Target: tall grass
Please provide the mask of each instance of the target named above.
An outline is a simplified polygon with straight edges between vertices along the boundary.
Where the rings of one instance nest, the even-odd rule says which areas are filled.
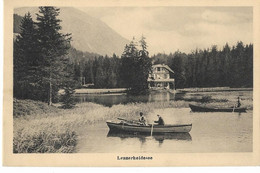
[[[53,106],[49,106],[46,104],[40,101],[26,100],[22,100],[14,99],[13,102],[13,115],[14,117],[18,117],[26,115],[37,114],[55,113],[59,112],[57,108]]]
[[[60,109],[56,107],[46,107],[46,104],[29,100],[21,101],[18,100],[14,105],[14,115],[18,115],[17,111],[24,115],[14,116],[14,126],[13,153],[52,153],[59,152],[68,153],[75,152],[75,148],[77,144],[77,140],[80,128],[83,126],[94,124],[98,122],[104,122],[105,120],[114,119],[120,117],[133,120],[138,118],[140,112],[147,114],[155,109],[164,108],[179,108],[188,107],[190,103],[196,103],[197,100],[193,98],[205,99],[204,101],[214,101],[212,102],[206,103],[213,106],[224,106],[222,107],[232,106],[236,103],[237,95],[240,95],[242,106],[245,106],[251,109],[253,108],[252,99],[252,93],[243,92],[235,93],[225,92],[227,93],[207,93],[207,95],[185,94],[186,99],[193,99],[193,102],[189,102],[182,100],[178,101],[164,102],[138,103],[131,103],[124,105],[115,105],[109,108],[95,103],[78,103],[76,108],[68,110]],[[27,106],[29,105],[33,105],[33,107]]]
[[[111,108],[96,104],[92,103],[83,103],[78,105],[75,109],[68,110],[64,110],[60,109],[59,111],[55,110],[54,112],[48,113],[34,114],[26,115],[14,118],[14,128],[13,151],[15,153],[49,153],[62,152],[67,153],[74,152],[77,141],[77,134],[80,127],[111,119],[118,117],[122,117],[130,119],[136,119],[141,111],[145,114],[151,111],[155,108],[160,108],[172,105],[168,104],[158,104],[152,103],[148,104],[142,103],[135,104],[135,103],[124,105],[115,105]]]
[[[63,153],[69,153],[73,152],[75,147],[77,143],[76,135],[75,131],[71,131],[70,129],[62,127],[59,127],[47,124],[43,125],[44,124],[38,124],[36,123],[35,125],[29,124],[26,125],[33,125],[30,127],[17,127],[16,125],[17,130],[14,131],[13,150],[14,153],[56,153],[54,152]]]
[[[200,92],[192,93],[188,93],[177,99],[185,101],[188,103],[192,101],[197,103],[198,104],[207,104],[208,106],[219,107],[230,107],[234,106],[237,102],[237,97],[239,96],[241,100],[241,107],[247,107],[247,109],[252,110],[253,108],[253,92],[251,91],[228,91],[224,92]]]

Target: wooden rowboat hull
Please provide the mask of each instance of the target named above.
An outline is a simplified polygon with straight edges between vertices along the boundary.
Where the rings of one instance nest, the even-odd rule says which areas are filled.
[[[154,125],[153,127],[150,125],[146,126],[142,126],[134,124],[130,124],[121,122],[120,123],[108,121],[106,122],[110,130],[110,131],[123,132],[143,133],[151,133],[151,131],[154,133],[187,133],[191,131],[192,125],[192,124],[174,125],[163,125],[165,126],[159,125]]]
[[[181,141],[179,140],[187,141],[191,141],[192,139],[191,135],[188,133],[156,133],[152,135],[154,139],[157,141],[162,142],[164,140],[176,140]],[[119,138],[123,140],[127,138],[139,138],[141,140],[145,139],[146,137],[150,137],[151,135],[150,133],[135,133],[123,132],[119,132],[109,131],[107,135],[107,137]]]
[[[217,108],[211,107],[201,106],[189,104],[189,106],[193,112],[246,112],[246,108],[241,107],[239,108]]]

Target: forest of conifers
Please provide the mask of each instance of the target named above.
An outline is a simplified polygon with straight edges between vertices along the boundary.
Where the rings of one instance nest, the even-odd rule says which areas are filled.
[[[230,87],[253,87],[253,44],[245,45],[241,42],[238,42],[237,44],[231,47],[227,44],[222,48],[220,49],[215,46],[204,50],[195,50],[188,54],[177,51],[175,53],[165,54],[159,54],[151,56],[152,60],[154,64],[167,64],[175,73],[173,76],[176,82],[176,88],[199,87],[221,87],[225,86]],[[103,56],[98,56],[94,54],[88,54],[72,49],[69,52],[69,56],[74,65],[74,75],[76,80],[79,77],[85,77],[85,83],[93,83],[95,88],[107,88],[124,87],[120,74],[121,58],[113,54],[113,57]]]
[[[175,85],[176,89],[180,88],[199,87],[253,87],[253,44],[244,45],[241,41],[230,47],[227,43],[222,49],[214,45],[210,48],[202,50],[198,49],[189,53],[185,53],[178,51],[168,54],[157,54],[149,57],[149,53],[147,47],[144,36],[138,43],[134,38],[129,44],[125,46],[123,54],[118,56],[114,54],[112,57],[99,55],[94,53],[82,52],[71,47],[70,42],[71,39],[70,34],[65,34],[60,33],[61,28],[59,24],[61,21],[56,18],[59,14],[59,9],[52,7],[41,7],[35,23],[29,13],[22,18],[18,18],[14,15],[14,33],[20,33],[14,40],[14,97],[26,99],[36,99],[49,102],[49,104],[56,100],[58,91],[65,88],[68,92],[72,93],[75,87],[81,88],[83,84],[90,84],[94,88],[125,88],[130,89],[132,94],[140,94],[147,90],[147,79],[151,64],[167,64],[174,72],[171,77],[175,78]],[[16,26],[20,23],[19,27]]]
[[[137,95],[147,93],[148,85],[147,81],[148,75],[151,70],[152,64],[167,64],[174,72],[171,77],[175,78],[175,85],[176,89],[180,88],[199,87],[253,87],[253,44],[245,45],[240,41],[235,45],[231,47],[227,44],[222,48],[213,45],[210,49],[196,50],[188,54],[177,51],[175,53],[154,55],[149,57],[148,47],[144,36],[138,41],[133,40],[125,46],[124,51],[120,57],[114,54],[112,57],[99,55],[94,53],[82,52],[71,47],[71,34],[62,34],[60,24],[61,20],[58,19],[60,9],[55,7],[39,7],[39,12],[34,22],[29,12],[22,19],[14,15],[14,33],[19,33],[14,39],[13,55],[14,69],[13,83],[14,97],[21,99],[29,99],[40,100],[46,102],[50,105],[55,102],[62,100],[64,108],[70,108],[74,105],[72,97],[75,88],[81,88],[83,84],[90,84],[94,88],[127,88],[127,93]],[[57,92],[62,89],[66,92],[60,99]]]

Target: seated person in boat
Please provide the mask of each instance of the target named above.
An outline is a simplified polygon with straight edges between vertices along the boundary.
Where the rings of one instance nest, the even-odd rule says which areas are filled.
[[[143,126],[148,125],[146,123],[146,119],[143,114],[144,113],[140,112],[139,124],[141,125],[145,125]]]
[[[158,116],[158,121],[153,121],[156,123],[158,123],[158,125],[164,125],[165,124],[164,121],[160,115],[156,115]]]
[[[240,101],[240,97],[238,97],[237,106],[235,106],[239,108],[241,105]]]

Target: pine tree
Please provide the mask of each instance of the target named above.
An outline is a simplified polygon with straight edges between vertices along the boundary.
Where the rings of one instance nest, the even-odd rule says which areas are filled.
[[[122,61],[121,70],[121,78],[123,82],[125,87],[127,87],[130,94],[143,94],[147,92],[148,86],[147,80],[148,78],[149,73],[151,69],[151,60],[149,57],[149,53],[147,50],[147,45],[145,39],[146,38],[142,36],[141,40],[139,42],[141,47],[141,51],[137,49],[137,45],[134,38],[133,39],[130,43],[130,44],[125,46],[125,48],[124,52],[121,57],[121,63]]]
[[[41,50],[40,54],[41,60],[41,66],[40,70],[41,70],[42,79],[43,93],[48,93],[47,95],[45,94],[44,96],[47,100],[48,104],[51,105],[53,100],[53,97],[57,95],[57,89],[62,81],[62,77],[64,74],[64,69],[68,63],[68,59],[65,55],[70,47],[70,34],[65,34],[60,33],[61,28],[60,24],[61,20],[57,18],[59,14],[59,9],[55,7],[39,7],[39,14],[37,14],[37,22],[38,32],[37,37],[39,41],[39,45]]]
[[[76,103],[75,104],[75,100],[73,96],[74,92],[75,94],[75,89],[77,86],[77,82],[76,84],[74,79],[73,81],[73,66],[72,64],[68,64],[65,69],[67,73],[63,76],[64,79],[62,85],[64,90],[64,94],[61,96],[61,100],[62,104],[61,108],[65,109],[69,109],[74,108]]]
[[[177,88],[183,88],[185,83],[184,66],[184,59],[183,55],[179,52],[178,51],[173,55],[169,55],[170,60],[169,65],[174,72],[175,86]]]
[[[129,91],[132,88],[134,83],[133,82],[135,79],[135,73],[136,71],[135,67],[136,63],[135,62],[138,56],[138,51],[136,47],[137,46],[135,40],[135,38],[133,38],[129,45],[126,45],[123,53],[121,57],[121,65],[120,72],[121,78],[123,85],[123,87],[126,87]]]
[[[245,51],[245,58],[244,63],[245,69],[244,74],[245,74],[243,78],[244,78],[244,86],[249,87],[253,87],[253,46],[254,45],[250,44],[246,46]]]
[[[64,89],[64,93],[65,92],[62,96],[61,101],[62,101],[62,105],[61,108],[65,109],[69,109],[74,108],[76,103],[75,102],[74,98],[73,97],[74,92],[75,94],[75,89],[71,87],[67,86],[69,87],[66,86]]]
[[[106,76],[104,70],[103,70],[101,65],[103,64],[101,64],[97,67],[95,81],[95,86],[98,88],[105,88],[106,82],[105,83]]]
[[[31,89],[39,86],[37,82],[37,78],[35,77],[37,69],[39,65],[38,60],[39,49],[38,48],[38,43],[36,37],[36,28],[31,16],[28,12],[22,19],[20,29],[21,33],[17,37],[15,41],[14,42],[14,53],[13,57],[14,59],[14,97],[25,99],[35,99],[37,95],[37,91]]]
[[[222,55],[221,61],[222,59],[221,65],[219,71],[220,69],[220,73],[219,78],[218,80],[222,83],[222,86],[230,86],[231,75],[230,72],[230,63],[231,57],[229,44],[228,46],[227,42],[223,49],[221,53]]]
[[[151,71],[152,63],[150,58],[149,57],[149,53],[147,50],[147,44],[145,40],[145,38],[142,34],[141,40],[139,41],[141,48],[140,52],[139,50],[139,55],[137,65],[138,69],[137,70],[137,76],[136,78],[138,79],[137,82],[138,83],[137,88],[137,92],[143,94],[141,93],[145,94],[147,92],[148,86],[148,81],[147,83],[148,76]]]

